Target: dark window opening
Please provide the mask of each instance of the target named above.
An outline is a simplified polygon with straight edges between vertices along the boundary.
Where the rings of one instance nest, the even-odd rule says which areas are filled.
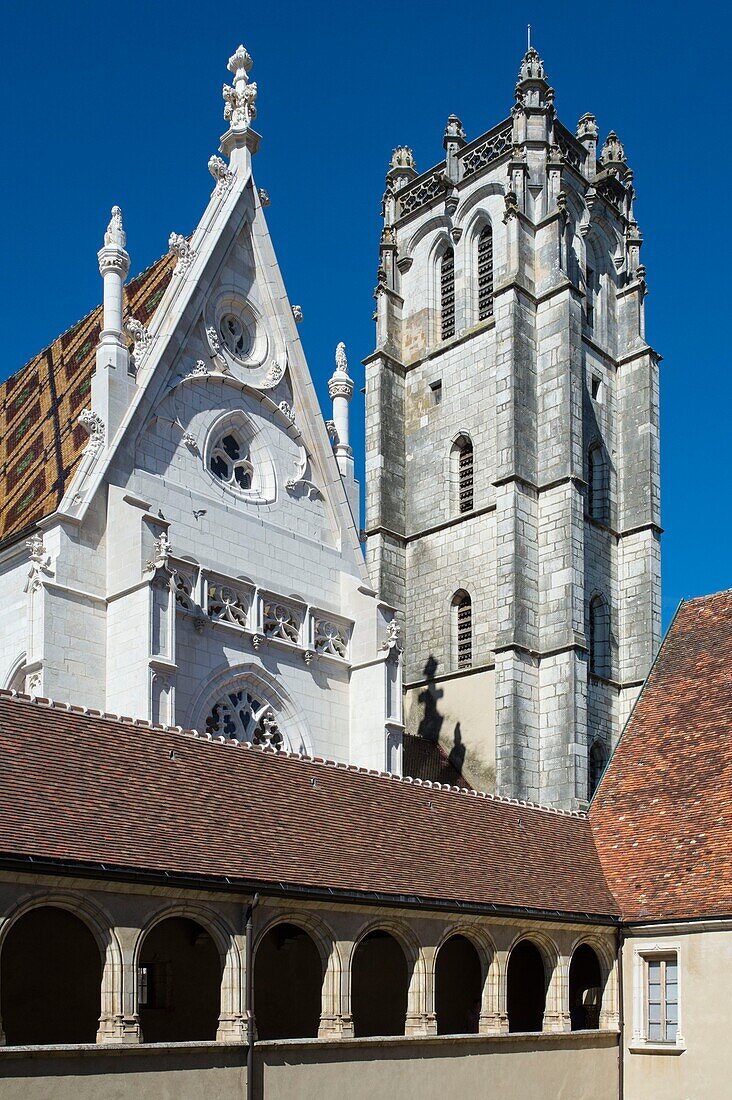
[[[470,596],[465,592],[457,596],[455,600],[456,630],[456,662],[458,670],[472,667],[472,604]]]
[[[440,295],[441,317],[441,337],[444,341],[455,334],[455,287],[454,254],[453,249],[449,249],[443,254],[440,264]]]
[[[471,440],[465,440],[460,447],[458,463],[459,493],[459,510],[461,514],[472,510],[474,506],[474,457],[473,446]]]
[[[493,316],[494,308],[493,288],[494,284],[493,265],[493,237],[491,225],[485,225],[478,238],[478,312],[479,320],[483,320]]]
[[[588,762],[588,798],[592,798],[599,784],[605,769],[606,763],[606,755],[603,746],[600,741],[595,741],[590,750]]]

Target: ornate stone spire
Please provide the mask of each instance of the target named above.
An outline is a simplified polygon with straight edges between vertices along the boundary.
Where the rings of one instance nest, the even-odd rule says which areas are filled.
[[[126,240],[120,206],[113,206],[111,213],[111,218],[104,236],[104,245],[98,253],[99,270],[104,280],[104,306],[102,342],[123,344],[123,285],[130,266],[130,258],[125,248]]]
[[[554,90],[549,86],[543,61],[534,47],[530,45],[520,64],[515,94],[518,107],[533,108],[541,108],[553,104]]]
[[[256,115],[257,83],[249,81],[249,73],[253,64],[252,58],[241,43],[228,61],[227,67],[233,76],[233,85],[223,85],[222,93],[224,101],[224,118],[230,125],[230,129],[221,141],[221,151],[226,155],[230,155],[236,149],[246,146],[255,153],[260,140],[251,127],[252,122]]]
[[[337,344],[335,355],[336,368],[328,383],[329,395],[333,403],[333,420],[337,435],[337,442],[335,448],[337,457],[344,455],[351,455],[351,450],[349,442],[349,404],[353,395],[355,384],[348,372],[348,366],[345,345],[342,341]]]
[[[229,59],[227,67],[233,75],[233,87],[225,84],[222,92],[225,104],[224,113],[225,120],[230,122],[232,130],[246,131],[256,115],[257,82],[248,83],[248,74],[254,63],[244,46],[240,44],[236,51]]]

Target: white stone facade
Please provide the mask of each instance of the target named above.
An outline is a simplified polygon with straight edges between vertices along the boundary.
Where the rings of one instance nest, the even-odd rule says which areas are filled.
[[[378,280],[376,350],[367,360],[367,556],[376,588],[404,614],[407,730],[438,739],[449,753],[460,747],[468,776],[482,786],[493,773],[497,792],[572,808],[587,803],[591,751],[607,761],[660,641],[658,357],[644,340],[645,270],[639,259],[641,236],[633,212],[634,188],[621,144],[611,133],[598,156],[597,127],[592,115],[581,118],[576,136],[559,124],[542,62],[531,48],[522,63],[512,116],[469,144],[456,117],[447,120],[444,163],[418,176],[410,149],[395,149],[387,177]],[[459,591],[470,595],[472,648],[468,667],[460,666],[450,625],[450,606]],[[458,439],[472,442],[472,506],[462,511],[456,501],[451,454]],[[480,245],[484,231],[490,234],[490,254]]]
[[[228,734],[233,721],[238,736],[271,737],[295,750],[397,771],[401,768],[401,678],[399,648],[388,644],[392,609],[378,600],[365,568],[357,534],[358,492],[347,435],[348,403],[339,389],[337,415],[343,442],[334,454],[318,404],[265,222],[250,163],[260,139],[251,128],[256,92],[238,51],[230,61],[235,87],[224,90],[229,128],[209,166],[216,187],[193,237],[170,234],[176,270],[148,326],[123,319],[123,284],[130,266],[121,214],[116,206],[98,259],[104,280],[104,320],[85,422],[90,442],[61,505],[29,543],[22,539],[0,550],[0,684],[105,711]]]

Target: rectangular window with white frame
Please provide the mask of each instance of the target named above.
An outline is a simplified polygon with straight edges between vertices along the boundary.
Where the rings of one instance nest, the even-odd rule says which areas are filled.
[[[678,1031],[678,959],[676,953],[646,958],[646,1038],[648,1042],[676,1043]]]
[[[634,1007],[633,1036],[630,1044],[632,1051],[652,1048],[659,1051],[665,1049],[672,1053],[677,1053],[685,1048],[681,1033],[681,1010],[679,953],[674,944],[656,943],[652,945],[636,946],[634,953]]]

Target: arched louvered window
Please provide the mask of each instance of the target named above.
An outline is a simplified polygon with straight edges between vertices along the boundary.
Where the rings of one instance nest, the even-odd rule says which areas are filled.
[[[454,662],[457,669],[465,669],[472,667],[473,654],[472,631],[473,627],[472,618],[472,604],[470,596],[464,591],[460,591],[453,596],[452,606],[453,616]]]
[[[493,253],[493,236],[491,224],[486,224],[478,237],[477,244],[478,311],[478,317],[481,321],[493,316],[494,308],[493,290],[494,284]]]
[[[458,458],[458,494],[459,510],[461,514],[471,511],[474,506],[474,454],[471,439],[464,439],[459,447]]]
[[[442,255],[440,262],[440,324],[441,338],[445,340],[455,335],[455,285],[454,252],[452,248],[448,248]]]
[[[588,766],[588,799],[592,797],[600,782],[606,765],[606,756],[604,748],[600,741],[596,740],[592,745],[589,753]]]
[[[609,677],[611,665],[610,642],[610,618],[608,605],[602,596],[597,595],[592,598],[589,605],[588,624],[589,667],[591,673],[603,677]]]
[[[588,454],[588,512],[591,517],[603,523],[609,523],[609,481],[607,461],[602,446],[598,443],[590,447]]]

